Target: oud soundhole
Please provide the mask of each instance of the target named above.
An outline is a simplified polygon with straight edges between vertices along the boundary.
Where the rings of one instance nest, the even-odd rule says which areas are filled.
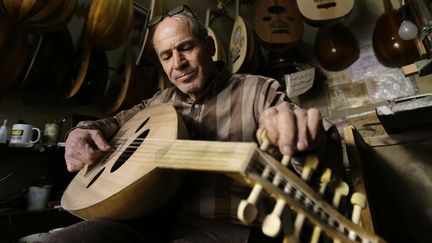
[[[139,125],[135,132],[136,133],[138,133],[139,130],[146,125],[150,118],[151,117],[147,118],[147,119],[143,121],[144,122],[140,124],[140,127]]]
[[[111,168],[110,172],[112,173],[119,169],[122,165],[123,166],[126,161],[134,154],[137,149],[148,135],[150,131],[151,130],[147,129],[144,131],[136,138],[133,141],[122,153],[118,158]],[[149,119],[145,120],[148,121],[148,120]]]
[[[326,3],[321,3],[317,5],[317,8],[320,9],[326,9],[334,7],[336,7],[336,2],[324,2]]]
[[[281,14],[286,12],[286,9],[283,7],[275,5],[276,6],[272,6],[268,8],[268,12],[272,13],[273,14]]]
[[[98,179],[105,169],[105,167],[103,167],[92,179],[87,186],[88,189],[97,179]]]
[[[272,19],[270,16],[264,16],[262,19],[263,21],[268,22]]]

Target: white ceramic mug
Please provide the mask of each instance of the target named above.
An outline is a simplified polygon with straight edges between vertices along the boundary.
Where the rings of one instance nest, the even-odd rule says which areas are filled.
[[[17,145],[17,146],[24,145],[22,146],[30,145],[34,143],[38,142],[41,136],[41,132],[39,128],[33,127],[32,125],[28,124],[14,124],[12,128],[11,133],[10,143],[12,146]],[[33,140],[33,136],[36,131],[37,134],[36,139]]]

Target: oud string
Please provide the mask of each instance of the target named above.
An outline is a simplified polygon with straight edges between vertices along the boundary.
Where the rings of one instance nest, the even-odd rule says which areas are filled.
[[[157,166],[159,161],[156,157],[169,151],[170,156],[186,159],[192,154],[194,161],[200,160],[196,155],[205,155],[206,162],[207,164],[211,163],[222,166],[232,164],[233,160],[226,156],[237,156],[244,161],[245,156],[250,156],[248,150],[244,151],[235,151],[236,145],[233,148],[230,142],[220,142],[195,140],[185,140],[185,142],[196,142],[198,143],[193,143],[189,146],[172,146],[179,140],[169,139],[138,138],[120,137],[115,137],[110,141],[112,149],[99,159],[95,163],[102,165],[110,161],[110,159],[116,158],[115,161],[120,163],[124,163],[133,155],[139,163],[153,164]],[[242,142],[232,142],[238,144]]]
[[[171,139],[173,140],[167,139],[139,138],[115,137],[114,137],[111,142],[115,142],[110,146],[112,147],[111,152],[115,152],[119,151],[119,148],[125,148],[123,152],[128,152],[128,149],[137,149],[140,147],[139,151],[133,151],[129,153],[134,153],[139,152],[137,153],[147,152],[152,150],[156,147],[159,148],[163,148],[160,146],[168,146],[173,144],[179,140]],[[208,148],[209,146],[216,151],[218,147],[222,148],[226,148],[230,146],[230,142],[219,142],[199,140],[184,140],[186,141],[190,141],[203,142],[204,144],[200,146],[198,143],[193,145],[198,145],[198,147],[202,147],[202,149]],[[196,150],[192,146],[186,150]],[[127,144],[128,141],[132,141],[131,143]],[[233,143],[242,143],[240,142],[231,142]],[[185,147],[182,147],[182,150],[185,150]],[[146,143],[143,142],[146,141]]]
[[[277,187],[282,191],[284,195],[289,197],[297,202],[306,210],[314,214],[320,221],[325,222],[334,229],[343,234],[348,231],[342,222],[328,213],[312,198],[308,197],[303,190],[288,179],[286,175],[279,173],[264,157],[264,161],[252,158],[251,162],[248,169],[249,173],[253,173],[257,175],[261,175],[265,168],[270,168],[270,175],[265,178],[263,178],[271,183],[276,176],[280,176],[280,181]],[[164,147],[172,145],[176,140],[146,138],[113,137],[112,142],[113,142],[111,151],[104,156],[101,160],[103,162],[114,153],[118,152],[120,155],[118,159],[120,162],[124,162],[128,160],[128,156],[135,154],[139,155],[143,162],[145,163],[147,158],[151,159],[154,158],[154,152]],[[175,155],[182,156],[186,155],[192,151],[205,153],[208,148],[207,144],[202,146],[191,146],[187,148],[183,147],[180,149],[170,149]],[[221,148],[221,153],[226,151],[222,148],[226,148],[228,143],[212,143],[212,148],[217,152],[217,147]],[[223,159],[224,154],[221,154],[221,157],[215,156],[214,160],[219,160]],[[212,141],[204,141],[208,143]]]

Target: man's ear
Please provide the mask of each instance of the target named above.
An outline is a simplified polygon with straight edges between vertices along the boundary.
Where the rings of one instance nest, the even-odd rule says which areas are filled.
[[[207,44],[210,55],[212,58],[215,54],[216,50],[215,44],[215,41],[211,36],[207,36]]]

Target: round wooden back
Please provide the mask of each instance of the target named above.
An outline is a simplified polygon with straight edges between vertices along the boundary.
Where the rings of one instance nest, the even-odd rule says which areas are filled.
[[[86,38],[89,44],[96,49],[107,50],[115,48],[121,45],[127,38],[132,27],[133,15],[133,11],[132,0],[125,0],[121,1],[115,0],[92,0],[86,25]]]
[[[13,86],[19,78],[25,68],[28,58],[30,54],[30,50],[26,44],[27,41],[25,32],[22,28],[13,26],[9,21],[4,18],[0,18],[0,90],[4,90],[9,88]]]
[[[35,28],[44,31],[53,31],[61,29],[65,27],[71,18],[74,12],[76,0],[58,0],[52,1],[30,0],[2,0],[6,11],[11,18],[16,22],[25,25],[26,27]]]
[[[346,27],[341,24],[334,24],[336,25],[324,26],[318,30],[315,41],[315,50],[317,58],[321,66],[327,70],[332,71],[339,71],[344,69],[350,66],[354,61],[358,59],[359,55],[359,47],[356,39],[350,30]]]
[[[133,4],[132,0],[125,0],[121,1],[115,0],[92,0],[91,3],[86,23],[83,47],[81,66],[76,78],[74,84],[66,96],[67,99],[76,95],[85,81],[90,63],[90,57],[92,50],[103,51],[116,48],[122,45],[126,40],[130,34],[133,23]]]
[[[372,43],[375,54],[380,63],[388,67],[399,67],[416,62],[419,58],[419,53],[413,40],[404,40],[399,37],[398,30],[400,26],[400,19],[398,11],[396,9],[392,9],[391,2],[387,0],[384,0],[384,4],[386,11],[378,19],[374,27]]]

